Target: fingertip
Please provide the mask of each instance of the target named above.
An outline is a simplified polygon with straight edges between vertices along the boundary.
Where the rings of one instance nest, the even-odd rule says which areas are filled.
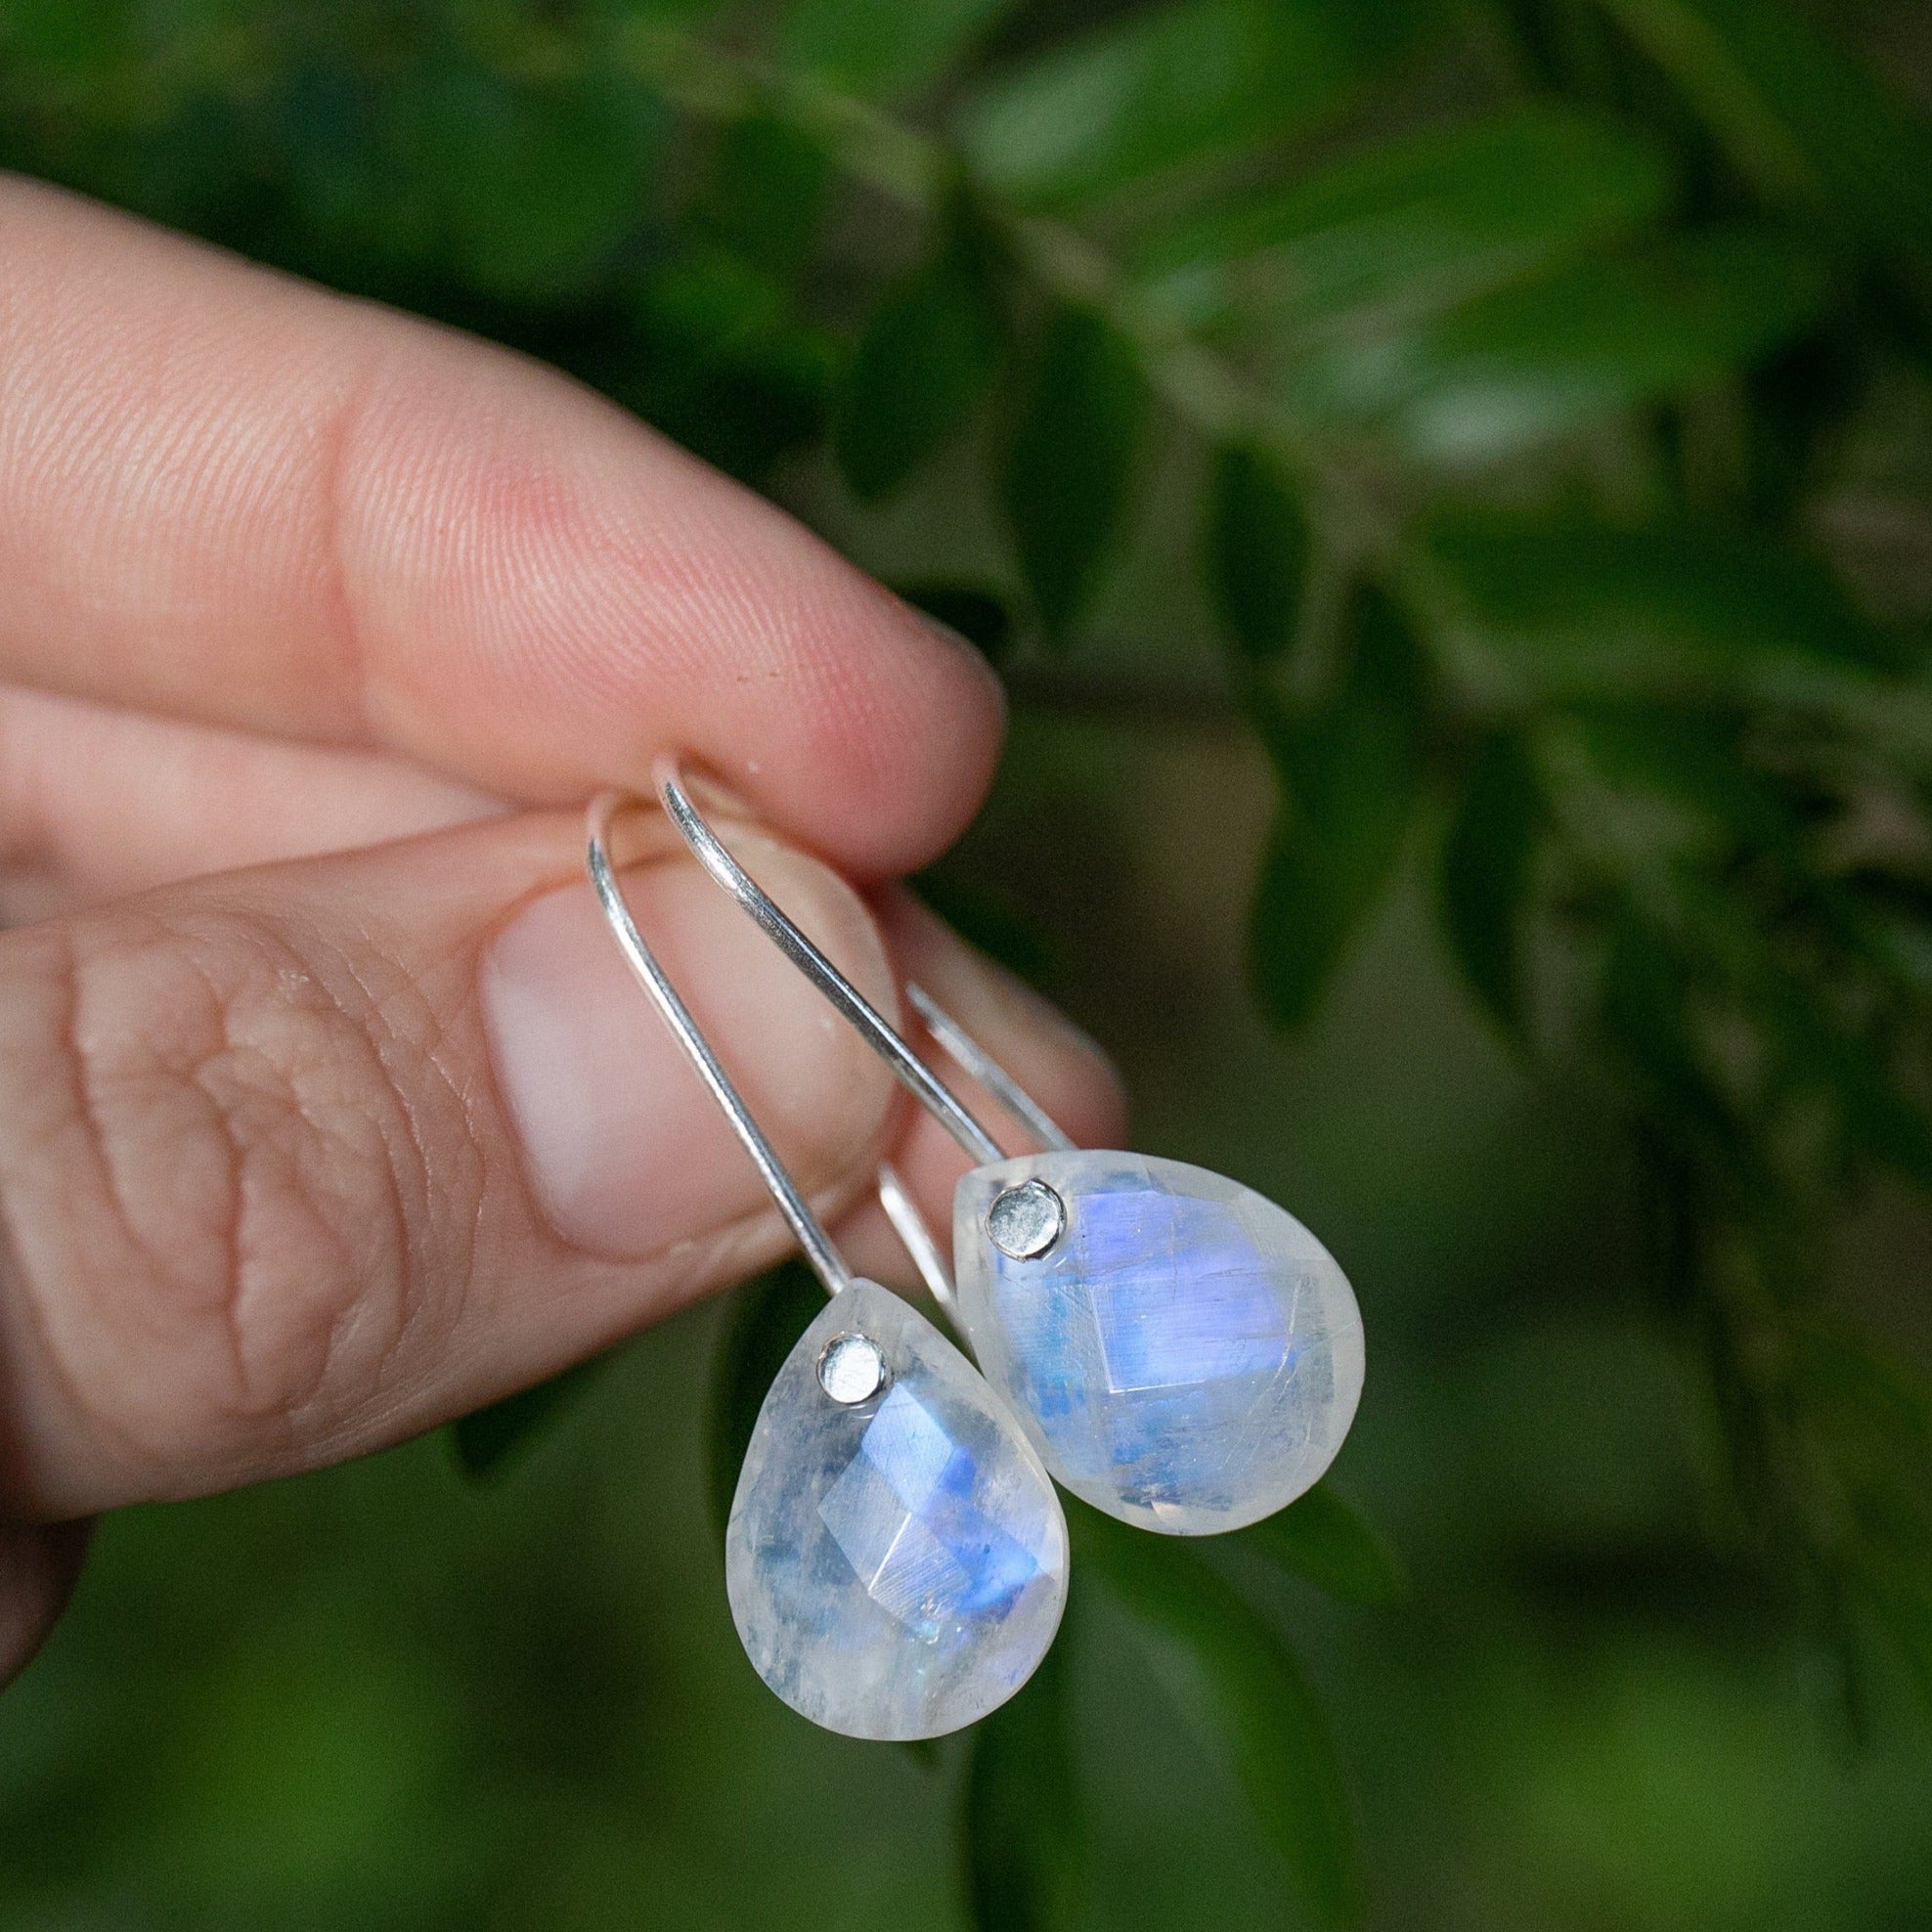
[[[767,821],[827,858],[859,884],[904,875],[931,861],[955,841],[980,809],[997,767],[1007,721],[1005,691],[994,670],[974,647],[827,552],[826,602],[794,618],[784,649],[799,667],[786,694],[786,732],[755,738],[728,718],[717,721],[705,743],[683,746],[716,770]]]
[[[790,515],[557,373],[422,329],[363,393],[345,441],[344,574],[367,684],[364,707],[381,736],[539,802],[563,803],[605,785],[642,789],[653,757],[684,752],[716,770],[775,829],[861,880],[919,866],[951,842],[979,807],[998,757],[1005,708],[998,681],[982,656],[878,585]]]

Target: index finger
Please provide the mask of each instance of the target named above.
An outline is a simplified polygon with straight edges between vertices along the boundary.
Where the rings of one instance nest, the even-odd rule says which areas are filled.
[[[457,332],[308,286],[51,189],[0,180],[0,677],[87,697],[298,738],[379,746],[530,803],[573,801],[605,784],[639,785],[656,750],[679,745],[726,776],[773,821],[858,874],[906,870],[949,840],[979,800],[998,746],[1000,698],[987,668],[778,510],[559,373]]]

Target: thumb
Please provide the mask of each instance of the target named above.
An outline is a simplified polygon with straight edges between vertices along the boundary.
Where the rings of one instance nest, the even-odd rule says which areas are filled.
[[[0,1519],[67,1518],[130,1501],[199,1493],[320,1464],[401,1438],[548,1374],[782,1251],[786,1237],[726,1123],[627,971],[584,883],[577,821],[547,815],[489,822],[375,850],[228,875],[0,938]],[[890,1111],[889,1078],[799,975],[684,856],[662,819],[635,813],[638,851],[625,883],[640,924],[803,1187],[837,1205],[864,1184]],[[892,997],[882,945],[866,908],[832,873],[798,853],[746,833],[738,840],[774,891],[871,994]]]

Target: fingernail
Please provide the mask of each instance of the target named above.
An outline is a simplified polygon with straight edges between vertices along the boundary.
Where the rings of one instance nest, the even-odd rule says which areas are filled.
[[[728,1225],[768,1202],[755,1170],[722,1112],[620,954],[588,885],[559,889],[525,905],[486,950],[481,975],[482,1005],[501,1093],[522,1149],[531,1185],[555,1230],[575,1246],[619,1258],[641,1258]],[[795,1178],[809,1193],[860,1163],[890,1105],[890,1076],[806,980],[713,882],[682,857],[628,868],[622,882],[637,923]],[[877,929],[856,896],[825,867],[768,839],[749,834],[732,838],[745,864],[872,997],[891,1001],[891,981]]]

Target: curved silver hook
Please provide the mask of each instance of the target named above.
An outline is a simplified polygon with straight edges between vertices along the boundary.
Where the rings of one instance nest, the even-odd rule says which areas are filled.
[[[917,984],[909,981],[903,987],[905,997],[934,1040],[960,1069],[986,1089],[1011,1118],[1034,1135],[1046,1150],[1075,1151],[1076,1143],[1021,1085]]]
[[[954,1305],[954,1286],[948,1266],[926,1220],[911,1198],[896,1168],[889,1163],[881,1164],[877,1172],[877,1192],[881,1207],[932,1296],[944,1308],[950,1312]]]
[[[950,1133],[978,1166],[997,1163],[1005,1157],[1000,1146],[949,1089],[923,1063],[890,1024],[735,859],[691,802],[676,759],[666,754],[655,761],[652,774],[667,814],[712,878],[727,891]]]
[[[632,800],[629,794],[606,791],[593,802],[588,815],[588,868],[593,887],[625,958],[725,1114],[828,1295],[835,1295],[854,1283],[850,1269],[763,1133],[685,1005],[641,936],[624,899],[609,856],[609,828],[615,812]]]

